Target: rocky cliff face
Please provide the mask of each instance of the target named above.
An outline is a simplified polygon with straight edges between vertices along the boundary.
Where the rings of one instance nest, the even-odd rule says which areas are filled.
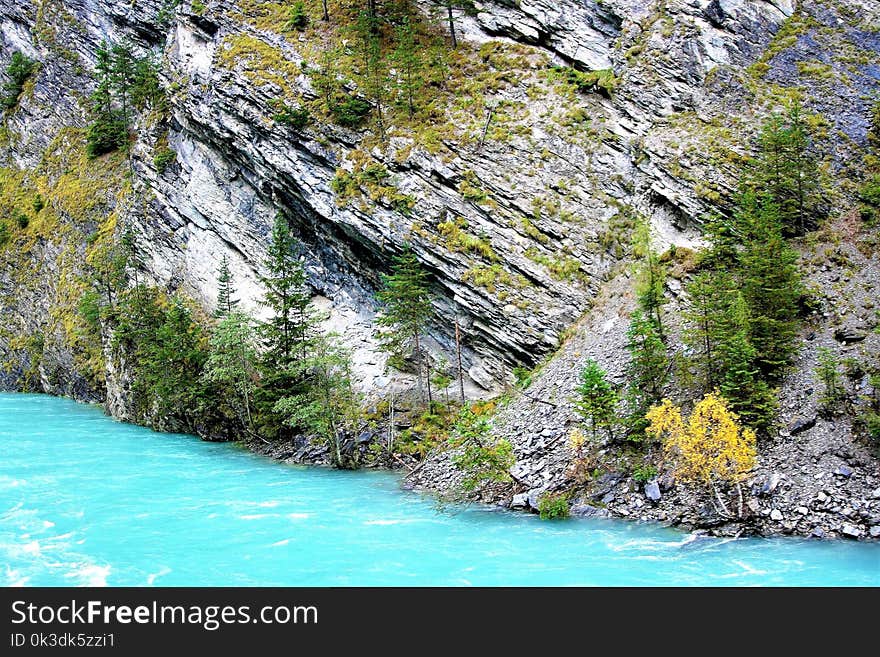
[[[301,69],[318,60],[311,38],[279,34],[270,19],[274,3],[209,1],[203,8],[161,1],[131,3],[46,0],[0,4],[5,58],[17,49],[43,64],[32,89],[6,117],[9,165],[33,171],[64,126],[83,126],[97,48],[101,41],[127,42],[159,56],[172,110],[162,122],[140,124],[132,164],[135,201],[121,219],[135,230],[150,278],[173,289],[180,287],[207,304],[213,299],[216,267],[222,254],[230,256],[243,299],[253,307],[260,294],[255,279],[272,216],[280,208],[299,225],[312,286],[333,307],[333,322],[359,347],[357,361],[368,388],[385,383],[371,336],[372,291],[391,254],[409,240],[434,277],[438,351],[449,350],[453,318],[460,318],[473,390],[497,390],[514,365],[534,363],[557,345],[560,332],[588,308],[598,286],[625,253],[627,222],[636,211],[650,216],[662,239],[682,242],[690,238],[680,231],[712,209],[730,189],[730,172],[705,147],[707,142],[740,154],[758,98],[744,98],[743,67],[756,59],[794,9],[789,3],[561,3],[484,4],[474,18],[460,17],[459,28],[474,44],[498,36],[536,46],[507,55],[466,45],[463,54],[479,61],[461,74],[493,78],[468,87],[463,79],[449,83],[449,94],[470,100],[465,111],[446,106],[436,120],[444,130],[427,138],[404,126],[387,126],[388,140],[378,144],[373,135],[318,122],[299,135],[273,119],[279,99],[309,100],[315,96],[313,81]],[[589,69],[612,68],[622,81],[612,100],[596,93],[581,93],[548,78],[546,65],[550,60]],[[388,176],[376,189],[361,189],[343,203],[331,185],[340,172],[362,170],[369,164],[383,166]],[[151,159],[158,143],[165,140],[177,154],[176,163],[159,174]],[[837,120],[860,114],[861,104],[841,103]],[[741,117],[746,134],[735,134],[725,123]],[[724,103],[750,103],[731,117]],[[13,372],[28,367],[19,352]],[[412,207],[400,212],[399,198]]]
[[[414,121],[390,109],[384,130],[343,128],[318,110],[307,128],[296,130],[275,119],[281,105],[315,106],[320,95],[313,73],[331,51],[340,62],[356,59],[356,46],[313,13],[313,26],[303,33],[285,31],[285,5],[251,0],[141,0],[0,0],[0,61],[5,65],[16,50],[41,63],[16,107],[4,113],[2,136],[4,211],[30,201],[21,195],[41,193],[51,210],[0,251],[0,306],[7,321],[0,331],[0,387],[48,391],[108,402],[113,413],[126,416],[119,372],[103,370],[100,345],[85,345],[74,317],[81,288],[76,281],[91,244],[123,226],[133,229],[149,280],[210,305],[216,294],[216,271],[222,255],[229,257],[244,306],[260,312],[257,278],[273,216],[280,210],[296,225],[316,300],[329,310],[328,324],[346,335],[364,388],[382,394],[391,385],[373,337],[374,289],[391,256],[409,242],[431,275],[436,315],[430,347],[437,357],[451,355],[454,320],[461,324],[470,395],[491,395],[512,381],[512,367],[533,365],[557,348],[564,332],[583,314],[604,304],[597,292],[618,275],[629,256],[630,232],[638,215],[649,220],[658,244],[693,245],[705,215],[724,212],[759,121],[782,98],[800,95],[819,133],[829,179],[844,178],[860,166],[872,93],[877,94],[880,8],[857,0],[823,0],[798,6],[793,0],[622,0],[483,2],[473,16],[457,16],[463,46],[442,60],[443,81],[428,80],[431,109]],[[130,163],[118,158],[90,164],[80,153],[97,49],[102,42],[127,42],[158,59],[169,112],[139,118]],[[614,90],[586,85],[573,71],[613,70]],[[845,203],[852,188],[830,184],[829,203]],[[158,168],[153,155],[168,147],[177,155],[170,166]],[[607,352],[621,359],[620,340],[608,340]],[[338,81],[354,92],[358,77]],[[427,33],[442,34],[442,20]]]

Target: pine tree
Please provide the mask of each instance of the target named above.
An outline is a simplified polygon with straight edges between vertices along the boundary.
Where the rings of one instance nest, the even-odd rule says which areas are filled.
[[[652,318],[656,325],[661,340],[665,339],[661,314],[661,307],[667,303],[665,296],[665,287],[667,272],[658,254],[651,244],[650,230],[648,224],[642,222],[637,226],[635,252],[642,259],[638,277],[636,292],[639,306],[643,313]]]
[[[578,396],[575,401],[575,408],[585,421],[589,421],[592,438],[596,439],[597,430],[604,429],[607,433],[610,440],[614,439],[613,430],[616,417],[615,413],[618,402],[618,395],[606,378],[606,373],[595,360],[589,359],[580,374],[580,384],[576,389]]]
[[[133,81],[130,93],[132,106],[141,110],[149,104],[153,109],[163,109],[165,101],[165,95],[159,81],[158,66],[149,55],[135,60]]]
[[[826,347],[821,347],[818,352],[818,365],[815,374],[824,387],[820,399],[820,411],[827,417],[832,417],[840,412],[842,403],[845,397],[845,391],[842,384],[839,369],[839,361],[832,351]]]
[[[309,18],[306,12],[303,0],[294,0],[289,10],[289,17],[286,26],[287,30],[291,30],[303,31],[309,25]]]
[[[110,48],[106,42],[102,42],[96,53],[97,61],[95,71],[97,82],[96,88],[91,97],[92,109],[91,113],[92,121],[87,130],[87,154],[91,159],[125,146],[128,140],[128,127],[124,115],[114,107],[115,75],[113,58]]]
[[[808,126],[804,121],[800,104],[795,101],[784,115],[774,115],[765,122],[760,138],[760,152],[756,160],[753,175],[754,181],[760,192],[769,196],[777,207],[784,231],[789,234],[804,234],[807,230],[815,227],[818,208],[818,195],[819,179],[817,157],[813,154]]]
[[[784,240],[777,207],[768,199],[758,202],[746,196],[743,203],[742,219],[745,225],[744,232],[747,236],[740,255],[741,287],[751,318],[750,340],[757,353],[757,362],[763,374],[771,379],[779,377],[796,347],[798,304],[803,289],[797,266],[797,254]]]
[[[129,46],[118,43],[111,48],[111,77],[113,89],[121,104],[121,117],[127,126],[131,120],[131,103],[130,99],[131,91],[137,79],[137,67],[136,60]]]
[[[383,287],[378,294],[378,298],[383,307],[382,313],[377,320],[378,325],[387,329],[380,333],[381,348],[391,354],[391,363],[400,366],[409,353],[415,352],[419,377],[419,385],[421,385],[424,363],[424,357],[422,347],[422,336],[431,313],[431,303],[428,291],[427,276],[409,245],[404,245],[403,251],[393,259],[392,274],[382,276]]]
[[[669,379],[670,361],[656,325],[652,319],[646,317],[638,310],[633,313],[627,335],[627,349],[630,354],[630,361],[627,368],[628,387],[626,397],[628,412],[627,424],[630,434],[630,439],[639,440],[644,436],[644,429],[646,425],[645,414],[650,406],[659,400]]]
[[[378,19],[371,12],[361,12],[358,19],[357,26],[363,64],[362,85],[369,95],[376,110],[377,129],[384,140],[384,115],[383,108],[385,95],[386,75],[382,59],[381,43],[378,28]]]
[[[330,112],[334,109],[340,88],[340,84],[336,74],[336,70],[334,64],[340,54],[336,48],[324,48],[321,53],[319,66],[315,69],[311,69],[311,76],[315,90],[323,100],[326,111]]]
[[[182,430],[195,431],[198,419],[195,412],[199,408],[202,388],[199,380],[207,354],[204,336],[200,326],[194,319],[192,312],[180,297],[175,297],[166,311],[158,304],[155,295],[146,294],[139,297],[141,303],[152,303],[153,307],[147,310],[140,318],[135,345],[135,386],[142,396],[141,403],[145,416],[157,418],[159,426]]]
[[[708,242],[708,246],[700,252],[700,264],[708,270],[726,270],[730,272],[738,271],[739,252],[743,237],[740,231],[740,223],[736,216],[739,209],[735,209],[733,218],[716,215],[708,218],[704,228],[704,235]]]
[[[699,272],[687,286],[689,305],[683,314],[686,324],[683,334],[684,341],[690,348],[692,361],[696,363],[704,376],[703,392],[711,392],[718,384],[720,373],[723,369],[718,352],[719,342],[723,339],[722,327],[732,301],[732,292],[734,284],[729,274],[722,270]]]
[[[631,357],[630,370],[631,378],[638,389],[643,391],[651,401],[659,400],[669,377],[669,359],[655,323],[637,310],[631,317],[631,322],[627,335],[628,340],[627,347]]]
[[[398,69],[399,91],[406,104],[410,118],[415,114],[415,99],[419,94],[422,87],[421,69],[422,65],[421,58],[415,44],[413,27],[408,17],[404,17],[403,22],[396,28],[397,47],[394,54],[394,60]]]
[[[232,313],[238,305],[238,301],[235,297],[235,288],[233,279],[229,269],[229,263],[228,258],[225,254],[222,258],[218,274],[218,291],[217,302],[214,314],[215,317],[220,318],[226,317]]]
[[[7,109],[13,109],[17,105],[24,86],[27,81],[36,70],[37,66],[37,62],[31,60],[20,52],[13,52],[8,66],[6,72],[11,80],[3,85],[3,93],[0,99],[0,106]]]
[[[210,341],[210,353],[205,364],[203,378],[206,383],[218,386],[222,394],[227,401],[236,420],[249,431],[253,431],[255,427],[253,415],[253,401],[256,389],[258,352],[256,331],[253,320],[247,314],[231,310],[223,315],[211,334]]]
[[[719,363],[719,391],[746,424],[752,428],[766,430],[771,424],[777,409],[775,396],[765,380],[761,378],[757,363],[757,351],[750,341],[751,320],[748,308],[741,293],[735,293],[726,312],[721,317],[718,335],[718,342],[716,351]]]
[[[258,278],[265,289],[263,304],[272,311],[272,315],[262,326],[260,332],[264,345],[264,359],[271,367],[287,371],[296,360],[306,357],[312,325],[309,308],[310,297],[306,284],[305,271],[295,252],[296,242],[286,218],[278,212],[274,223],[264,264],[267,274]]]
[[[298,371],[304,383],[297,394],[280,398],[273,409],[284,418],[285,423],[320,438],[329,446],[333,466],[344,469],[354,469],[358,467],[357,452],[344,452],[346,434],[358,417],[359,403],[352,382],[350,352],[342,346],[335,335],[316,337],[307,358],[298,364]]]
[[[434,0],[445,10],[446,16],[446,21],[448,26],[452,48],[457,50],[458,44],[455,21],[453,10],[456,9],[464,10],[468,15],[475,15],[476,9],[473,0]]]
[[[261,385],[257,392],[255,402],[258,408],[263,432],[268,437],[286,437],[285,420],[275,410],[276,403],[283,398],[302,393],[301,363],[306,360],[315,337],[316,320],[310,308],[310,299],[303,267],[295,252],[296,243],[286,218],[279,212],[276,216],[264,265],[267,274],[259,278],[265,289],[263,304],[271,311],[271,315],[259,328],[258,333],[262,343],[263,351],[260,361]]]

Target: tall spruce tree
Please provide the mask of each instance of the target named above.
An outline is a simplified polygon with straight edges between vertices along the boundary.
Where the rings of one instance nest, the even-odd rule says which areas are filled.
[[[630,325],[627,332],[627,349],[630,355],[630,361],[627,367],[628,386],[626,393],[626,401],[628,409],[627,425],[630,439],[639,440],[644,437],[644,430],[647,425],[645,415],[650,407],[661,399],[665,387],[669,380],[671,365],[669,357],[655,322],[637,309],[632,315]]]
[[[752,176],[759,192],[768,195],[776,205],[784,232],[789,235],[800,235],[815,227],[819,206],[819,175],[816,156],[813,152],[809,129],[803,117],[803,111],[799,103],[794,102],[784,114],[776,114],[765,122],[760,137],[760,150],[755,162]]]
[[[285,419],[274,410],[279,399],[301,393],[303,387],[300,364],[308,357],[310,346],[315,337],[316,320],[310,308],[310,297],[302,264],[296,254],[296,242],[286,218],[279,212],[276,216],[264,265],[267,274],[259,278],[265,289],[263,303],[272,314],[259,328],[263,351],[260,361],[261,383],[255,401],[258,408],[264,434],[271,438],[288,437]]]
[[[746,425],[756,429],[767,430],[772,423],[777,407],[775,395],[766,380],[762,378],[757,363],[757,351],[751,342],[751,319],[749,309],[741,292],[735,292],[720,319],[716,352],[719,364],[719,390]]]
[[[396,28],[397,47],[394,54],[394,60],[398,70],[398,86],[399,94],[406,106],[411,119],[415,113],[415,100],[419,95],[422,85],[421,69],[422,61],[414,39],[414,30],[409,17],[404,17],[403,22]]]
[[[797,267],[797,254],[783,238],[781,220],[776,205],[769,199],[758,200],[747,194],[741,204],[740,219],[746,236],[739,259],[741,289],[751,317],[750,341],[757,353],[757,363],[764,375],[772,379],[778,379],[796,347],[795,340],[798,328],[798,302],[804,290]]]
[[[380,334],[381,348],[392,356],[392,365],[401,366],[405,358],[415,352],[420,388],[425,364],[422,343],[422,336],[431,314],[431,303],[428,290],[427,275],[421,267],[415,254],[407,243],[401,253],[393,258],[392,274],[382,276],[383,287],[377,295],[383,309],[377,321],[378,325],[385,328]]]
[[[616,419],[616,409],[618,402],[618,396],[612,385],[607,381],[606,373],[594,359],[589,359],[580,374],[580,385],[575,389],[578,394],[575,400],[575,408],[584,420],[589,422],[591,434],[594,441],[598,430],[606,430],[609,440],[615,439],[613,430]]]
[[[239,303],[235,296],[236,291],[233,278],[230,271],[228,258],[225,254],[221,260],[220,267],[218,273],[218,289],[217,302],[214,314],[216,318],[222,318],[228,316],[235,310]]]
[[[111,77],[114,90],[121,106],[121,118],[128,125],[131,119],[131,91],[137,80],[137,62],[132,52],[131,47],[126,44],[117,44],[112,46],[111,53],[112,66],[111,71]]]
[[[718,384],[723,372],[723,366],[719,358],[719,344],[723,339],[725,320],[730,309],[735,285],[731,276],[724,270],[711,270],[697,273],[687,287],[689,305],[683,314],[686,324],[683,337],[691,352],[691,359],[703,373],[703,393],[711,392]]]
[[[376,110],[376,126],[380,136],[384,139],[385,132],[383,107],[386,94],[387,75],[382,57],[382,50],[377,18],[373,12],[361,12],[356,24],[363,66],[362,85],[369,95]]]
[[[252,318],[242,312],[231,310],[221,316],[210,337],[210,352],[205,365],[203,376],[204,382],[217,386],[228,408],[225,412],[230,415],[249,433],[255,432],[255,423],[253,409],[253,402],[256,390],[258,353],[257,336]]]
[[[632,379],[638,389],[644,392],[648,400],[652,402],[660,399],[669,378],[669,358],[655,322],[639,311],[632,314],[630,326],[627,333],[627,346],[631,359],[629,370]]]
[[[662,306],[667,303],[665,296],[665,287],[667,271],[656,250],[651,243],[650,228],[646,222],[639,222],[636,232],[635,254],[642,259],[637,274],[638,278],[636,292],[639,306],[643,313],[652,318],[656,325],[661,340],[665,340],[661,311]]]
[[[96,51],[96,63],[95,72],[97,83],[91,98],[91,121],[87,133],[87,155],[93,158],[123,147],[128,143],[127,123],[124,117],[114,104],[115,78],[113,58],[110,46],[103,41]]]

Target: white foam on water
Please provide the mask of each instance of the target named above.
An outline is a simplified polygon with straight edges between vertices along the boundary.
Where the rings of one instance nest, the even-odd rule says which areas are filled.
[[[72,564],[75,569],[65,575],[66,578],[78,580],[78,586],[95,587],[103,587],[107,586],[107,580],[111,571],[111,566],[107,565],[103,566],[95,564],[89,564]]]
[[[401,524],[407,524],[414,521],[403,519],[379,519],[377,520],[372,520],[364,521],[363,525],[387,526]]]
[[[149,574],[147,578],[147,586],[153,586],[156,579],[172,572],[171,568],[166,566],[162,566],[158,572]]]
[[[281,540],[271,544],[270,547],[274,547],[283,546],[289,544],[290,539],[285,539]]]
[[[744,572],[740,574],[749,575],[765,575],[769,573],[769,571],[757,569],[742,561],[735,560],[733,563],[743,569]]]
[[[685,541],[680,542],[670,541],[663,541],[647,539],[635,539],[616,544],[609,544],[608,548],[615,552],[621,552],[629,550],[666,550],[671,548],[684,546]]]
[[[12,587],[22,587],[27,586],[30,577],[24,575],[18,570],[13,569],[8,565],[6,565],[6,570],[5,574],[6,580],[5,586]]]
[[[305,519],[310,517],[310,513],[291,513],[286,516],[291,519]]]

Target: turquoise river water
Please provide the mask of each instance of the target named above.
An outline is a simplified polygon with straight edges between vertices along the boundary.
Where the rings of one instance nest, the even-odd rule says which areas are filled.
[[[480,507],[439,506],[432,498],[400,490],[398,477],[382,472],[345,472],[283,465],[227,444],[206,443],[189,436],[161,434],[108,419],[99,409],[48,396],[0,394],[0,585],[16,585],[292,585],[880,585],[880,544],[790,539],[716,539],[700,537],[651,524],[606,520],[542,521],[533,516]]]

